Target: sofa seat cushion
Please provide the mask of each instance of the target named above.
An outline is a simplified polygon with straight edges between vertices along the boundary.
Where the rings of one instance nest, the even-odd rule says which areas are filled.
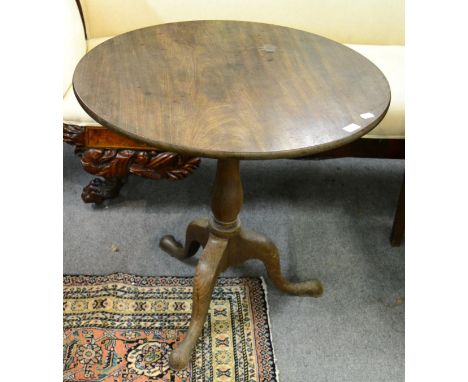
[[[78,102],[73,91],[71,84],[65,95],[63,99],[63,122],[67,124],[82,126],[101,126],[98,122],[94,121],[83,109]],[[90,39],[86,41],[87,52],[103,42],[112,37],[112,36],[107,37]]]
[[[390,85],[391,91],[391,103],[388,111],[386,115],[379,125],[364,137],[366,138],[405,139],[405,113],[404,90],[404,63],[405,47],[398,45],[346,45],[364,56],[374,63],[385,75]]]
[[[88,52],[95,47],[100,44],[114,36],[109,36],[107,37],[96,38],[88,39],[87,42],[87,50]]]
[[[94,121],[83,109],[76,99],[72,86],[70,86],[65,95],[63,99],[63,123],[65,124],[83,126],[101,126],[98,122]]]
[[[369,138],[404,138],[404,74],[404,46],[362,45],[347,45],[366,57],[376,64],[382,71],[389,81],[392,93],[392,98],[389,110],[383,121],[373,130],[364,137]],[[70,86],[64,97],[63,109],[64,117],[64,123],[82,126],[100,126],[100,124],[93,120],[81,107],[75,97],[72,87]],[[110,38],[110,37],[87,39],[87,52],[91,49]]]

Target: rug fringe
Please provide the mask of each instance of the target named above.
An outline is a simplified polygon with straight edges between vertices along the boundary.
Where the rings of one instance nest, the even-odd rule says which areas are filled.
[[[272,326],[271,324],[269,310],[268,296],[267,285],[263,276],[260,276],[260,277],[262,284],[262,288],[264,292],[266,308],[266,312],[270,335],[271,345],[272,347],[273,361],[274,359],[276,378],[277,382],[279,382],[280,381],[279,376],[279,371],[274,347],[273,334]]]

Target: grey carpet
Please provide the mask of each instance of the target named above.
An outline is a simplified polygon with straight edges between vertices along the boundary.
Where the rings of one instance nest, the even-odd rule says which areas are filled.
[[[389,236],[400,186],[404,172],[404,162],[399,160],[345,159],[320,161],[244,161],[241,166],[246,201],[241,216],[242,224],[266,234],[274,240],[282,254],[282,267],[286,276],[296,281],[317,277],[324,283],[325,293],[321,298],[295,297],[282,294],[267,280],[272,332],[281,381],[347,381],[351,382],[404,381],[404,247],[392,248],[389,244]],[[64,145],[64,274],[106,274],[114,272],[124,272],[142,275],[193,275],[196,257],[184,263],[170,257],[158,248],[160,235],[171,233],[182,240],[186,225],[191,219],[208,216],[210,188],[215,168],[214,160],[204,160],[201,167],[190,177],[181,181],[151,181],[131,176],[118,198],[99,208],[84,204],[80,199],[81,189],[92,177],[83,171],[71,147]],[[267,275],[261,263],[253,261],[240,267],[228,270],[225,276]],[[119,247],[118,253],[111,250],[112,244]]]

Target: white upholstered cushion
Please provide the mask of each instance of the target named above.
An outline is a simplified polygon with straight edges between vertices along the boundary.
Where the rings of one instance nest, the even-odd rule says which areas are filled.
[[[93,38],[114,35],[151,25],[178,21],[197,20],[231,20],[252,21],[282,25],[318,34],[344,43],[386,45],[387,44],[404,45],[404,0],[206,0],[80,0],[87,30],[88,38]]]
[[[405,50],[405,46],[353,45],[347,45],[369,59],[384,73],[390,85],[391,91],[391,102],[389,110],[384,118],[378,126],[365,136],[367,138],[405,138],[405,132],[404,71]]]
[[[70,86],[65,95],[63,99],[63,123],[68,124],[82,126],[102,126],[92,119],[82,108],[78,102],[74,94],[72,86]]]
[[[71,86],[69,88],[65,95],[63,99],[63,122],[69,124],[81,126],[100,126],[100,124],[93,120],[82,108],[77,101]],[[93,48],[111,37],[103,37],[105,38],[88,39],[86,42],[87,52]]]
[[[87,51],[89,51],[98,45],[112,37],[113,36],[108,36],[106,37],[97,38],[89,39],[87,41]]]
[[[74,70],[78,62],[86,52],[86,41],[82,21],[75,0],[65,0],[64,9],[65,14],[64,25],[65,30],[63,43],[64,47],[63,95],[71,85],[71,83]]]
[[[383,121],[373,130],[365,138],[404,138],[405,134],[404,95],[404,46],[386,46],[364,45],[348,45],[353,49],[365,56],[378,66],[386,76],[390,84],[392,95],[391,105],[387,114]],[[86,126],[99,126],[81,107],[75,97],[71,86],[64,98],[64,123]],[[105,38],[90,39],[86,42],[88,51],[111,37],[103,37]]]

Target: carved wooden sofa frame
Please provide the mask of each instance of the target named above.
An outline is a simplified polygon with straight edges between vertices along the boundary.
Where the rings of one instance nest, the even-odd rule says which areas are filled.
[[[103,127],[89,126],[79,126],[63,124],[63,141],[75,146],[75,153],[80,159],[84,170],[93,175],[99,176],[104,179],[94,178],[83,190],[81,197],[84,202],[100,204],[107,199],[117,197],[122,186],[130,173],[154,180],[163,179],[169,179],[176,180],[184,178],[193,172],[200,164],[200,159],[186,157],[170,152],[163,151],[132,140]]]

